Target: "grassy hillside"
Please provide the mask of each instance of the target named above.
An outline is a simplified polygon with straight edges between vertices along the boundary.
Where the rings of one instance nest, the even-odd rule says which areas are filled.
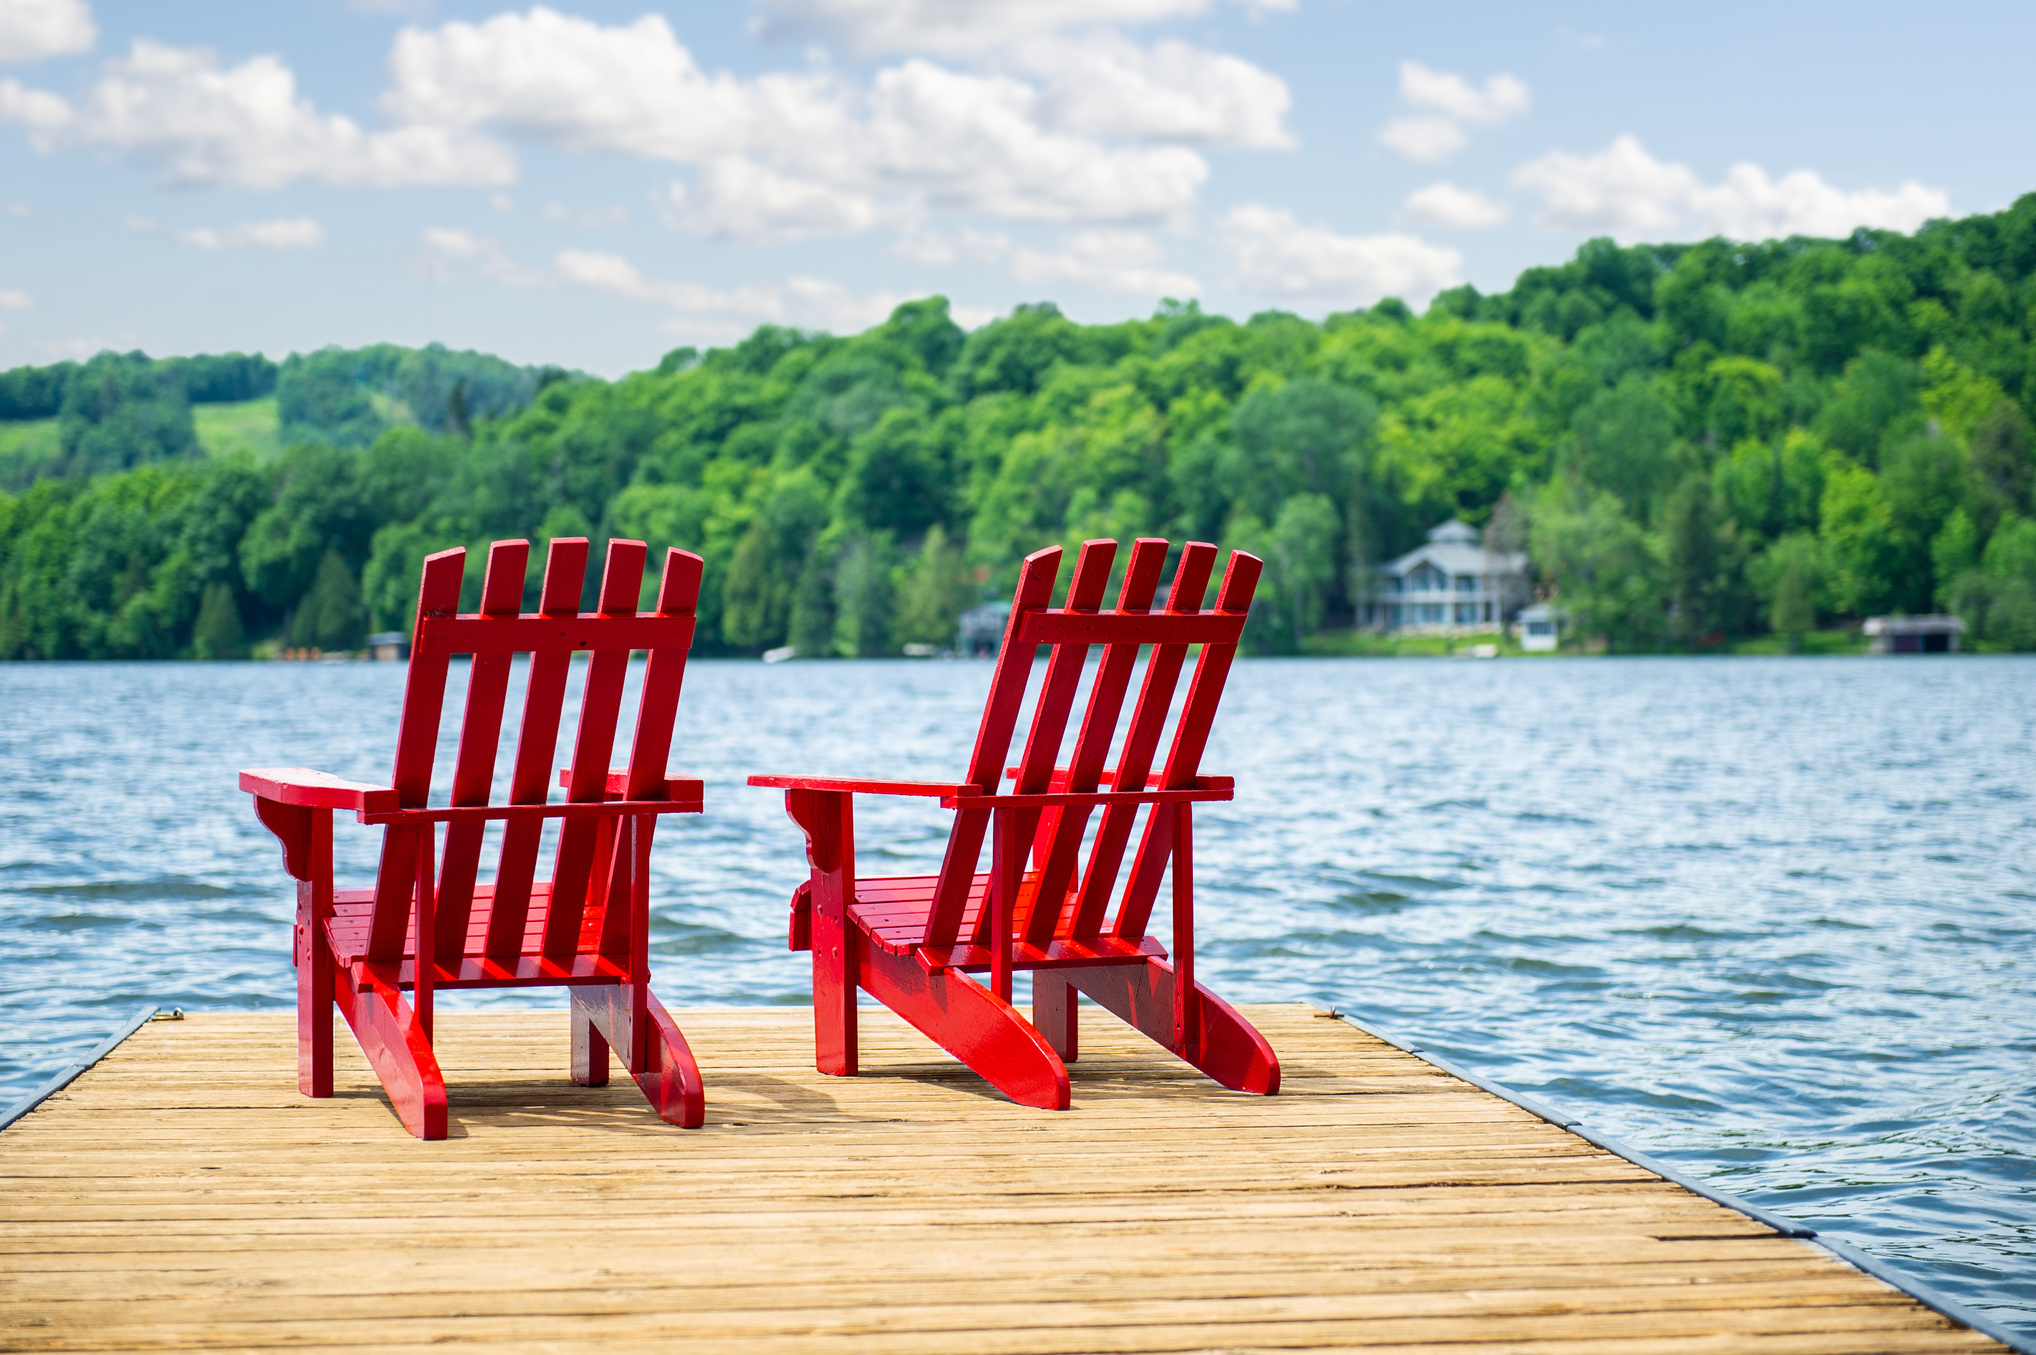
[[[208,455],[215,457],[245,456],[259,463],[268,463],[277,458],[283,450],[277,397],[272,395],[244,402],[194,406],[193,417],[199,443]]]

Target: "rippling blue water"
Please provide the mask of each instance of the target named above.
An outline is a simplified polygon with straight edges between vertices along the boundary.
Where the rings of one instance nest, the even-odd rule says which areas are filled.
[[[1239,778],[1238,799],[1197,813],[1200,966],[1210,985],[1234,1000],[1318,999],[1558,1106],[1684,1169],[1852,1243],[2027,1332],[2036,1330],[2036,660],[1957,657],[1890,660],[1254,661],[1239,664],[1204,767]],[[299,763],[378,783],[386,778],[403,675],[399,665],[0,665],[0,1105],[89,1047],[141,1001],[198,1009],[288,1007],[294,987],[285,941],[293,900],[273,845],[234,786],[238,767]],[[706,776],[709,812],[660,830],[654,959],[668,1004],[804,1002],[807,958],[784,950],[781,919],[803,861],[776,794],[741,786],[748,771],[844,771],[930,777],[959,774],[990,672],[986,663],[695,664],[691,669],[672,769]],[[946,816],[935,808],[864,801],[858,808],[861,855],[872,871],[936,863]],[[340,818],[341,868],[363,878],[377,834]],[[464,1001],[557,1003],[507,994]]]

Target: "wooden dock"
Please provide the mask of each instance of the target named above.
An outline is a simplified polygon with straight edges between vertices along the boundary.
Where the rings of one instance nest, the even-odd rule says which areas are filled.
[[[568,1082],[565,1012],[441,1015],[438,1043],[450,1086],[452,1138],[423,1144],[404,1132],[342,1029],[337,1096],[316,1102],[296,1094],[293,1016],[205,1015],[152,1023],[0,1136],[0,1350],[420,1349],[464,1342],[548,1350],[671,1346],[693,1351],[1021,1352],[1463,1348],[1489,1353],[2006,1351],[1809,1243],[1783,1236],[1349,1026],[1298,1005],[1248,1009],[1283,1058],[1282,1094],[1271,1100],[1225,1092],[1089,1009],[1070,1113],[1014,1107],[885,1012],[864,1009],[864,1076],[844,1081],[812,1071],[809,1015],[800,1007],[679,1012],[708,1082],[707,1127],[685,1132],[660,1123],[625,1076],[598,1090]]]

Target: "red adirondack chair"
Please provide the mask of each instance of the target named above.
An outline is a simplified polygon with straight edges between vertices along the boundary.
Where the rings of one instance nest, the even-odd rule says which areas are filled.
[[[296,767],[241,772],[262,822],[282,841],[287,870],[299,883],[294,957],[297,964],[300,1090],[311,1097],[332,1096],[332,1016],[335,1005],[352,1029],[406,1127],[421,1139],[443,1139],[448,1125],[444,1080],[431,1047],[433,993],[448,988],[567,986],[571,994],[571,1076],[581,1085],[605,1085],[612,1046],[664,1120],[689,1128],[703,1123],[705,1099],[697,1066],[681,1033],[648,987],[648,861],[657,815],[701,811],[701,781],[667,778],[666,763],[694,621],[702,561],[685,551],[667,553],[654,614],[637,613],[647,547],[641,542],[610,540],[596,613],[579,612],[588,551],[586,538],[551,539],[538,612],[519,615],[529,548],[523,540],[491,545],[478,615],[458,615],[465,550],[445,550],[425,560],[393,773],[388,786],[371,786]],[[428,800],[449,662],[456,654],[473,656],[448,805],[430,808]],[[334,889],[332,810],[384,828],[379,869],[372,889]],[[529,655],[526,695],[507,803],[490,803],[490,792],[513,656]],[[576,653],[590,654],[563,804],[545,802],[570,668]],[[630,654],[649,651],[628,766],[609,768]],[[495,882],[477,883],[484,829],[491,820],[504,824]],[[561,819],[551,880],[534,879],[544,821]],[[434,869],[440,824],[445,826],[442,862]]]
[[[750,785],[785,788],[788,813],[806,834],[811,875],[792,897],[792,946],[813,951],[817,1068],[852,1076],[858,1069],[856,991],[868,991],[1016,1101],[1053,1110],[1071,1104],[1066,1063],[1078,1058],[1077,991],[1089,997],[1226,1087],[1271,1095],[1279,1086],[1279,1064],[1269,1044],[1235,1010],[1193,979],[1192,802],[1232,799],[1232,779],[1199,775],[1198,765],[1263,563],[1233,551],[1212,612],[1201,609],[1217,549],[1203,542],[1185,546],[1164,611],[1150,611],[1169,543],[1145,537],[1133,546],[1115,610],[1099,610],[1117,550],[1114,540],[1086,541],[1061,609],[1049,607],[1062,551],[1049,547],[1025,560],[968,771],[959,783],[752,775]],[[856,793],[933,797],[957,812],[940,872],[934,875],[874,878],[857,876],[851,796]],[[1004,766],[1039,648],[1051,649],[1019,763]],[[1066,763],[1057,760],[1090,647],[1101,646],[1086,709]],[[1147,932],[1148,923],[1168,861],[1172,863],[1173,955]],[[1195,645],[1202,647],[1164,763],[1151,771],[1182,668]],[[1112,745],[1141,646],[1151,646],[1141,690],[1109,767]],[[1011,1006],[1013,971],[1033,970],[1033,1022]],[[1140,808],[1144,829],[1114,914],[1105,919]],[[1102,810],[1085,867],[1076,864],[1093,810]],[[986,831],[992,841],[991,870],[976,871]],[[988,988],[967,976],[988,971]]]

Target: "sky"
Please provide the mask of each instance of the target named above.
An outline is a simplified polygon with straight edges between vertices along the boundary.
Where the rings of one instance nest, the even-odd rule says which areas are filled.
[[[680,5],[578,0],[513,9],[483,0],[0,0],[0,367],[85,357],[106,347],[163,354],[436,342],[611,376],[652,365],[671,347],[728,344],[765,322],[848,333],[880,321],[899,300],[941,293],[968,327],[1043,299],[1085,323],[1148,315],[1167,297],[1238,317],[1273,308],[1313,317],[1398,295],[1417,307],[1457,283],[1503,291],[1523,268],[1562,261],[1592,235],[1631,241],[1826,235],[2000,209],[2036,186],[2036,129],[2024,91],[2036,6],[2002,4],[1388,4],[1330,0],[738,0]]]

